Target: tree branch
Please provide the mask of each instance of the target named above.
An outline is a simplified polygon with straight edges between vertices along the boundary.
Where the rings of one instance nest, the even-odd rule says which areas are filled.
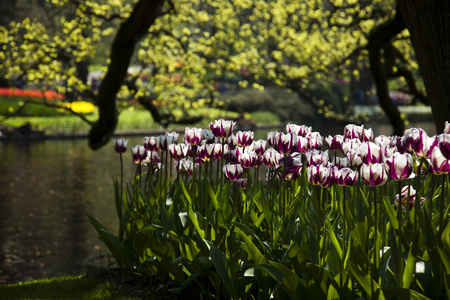
[[[156,0],[152,1],[144,0],[139,0],[129,18],[121,24],[115,37],[111,48],[110,63],[108,70],[99,88],[97,96],[97,103],[99,110],[99,119],[92,127],[89,133],[89,146],[94,150],[99,148],[106,144],[110,138],[117,124],[117,112],[115,100],[117,93],[127,74],[127,70],[134,52],[135,45],[147,32],[159,14],[164,0]]]

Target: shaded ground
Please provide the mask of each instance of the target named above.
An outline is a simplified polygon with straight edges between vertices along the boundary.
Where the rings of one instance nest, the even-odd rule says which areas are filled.
[[[92,277],[100,281],[110,282],[116,286],[118,290],[132,297],[140,299],[176,300],[177,299],[197,299],[197,297],[190,297],[186,298],[185,296],[177,295],[169,291],[169,289],[175,286],[172,281],[160,281],[157,277],[150,275],[141,275],[126,270],[114,269],[106,269],[94,269],[87,272],[86,277],[90,278]]]

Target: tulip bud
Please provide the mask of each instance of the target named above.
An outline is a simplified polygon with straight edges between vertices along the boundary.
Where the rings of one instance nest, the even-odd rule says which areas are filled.
[[[128,140],[120,139],[115,139],[113,142],[113,147],[116,153],[122,153],[126,152],[128,143]]]

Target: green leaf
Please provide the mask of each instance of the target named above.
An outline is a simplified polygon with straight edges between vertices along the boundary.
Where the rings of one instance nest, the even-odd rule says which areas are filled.
[[[279,283],[282,287],[284,291],[288,294],[291,299],[301,299],[301,286],[307,287],[307,282],[303,280],[292,270],[281,264],[276,262],[271,261],[269,264],[265,264],[255,265],[255,268],[267,273]]]
[[[372,299],[372,297],[378,296],[377,300],[378,299],[381,299],[379,300],[385,299],[383,292],[375,281],[367,274],[361,270],[355,265],[350,261],[349,264],[349,269],[354,278],[366,293],[369,299]],[[376,293],[380,294],[376,295]]]
[[[381,289],[388,294],[391,294],[397,296],[396,299],[411,299],[420,300],[427,300],[431,299],[423,295],[416,291],[409,289],[398,287],[382,287]]]
[[[405,268],[403,275],[403,287],[407,289],[409,289],[411,282],[413,278],[413,273],[415,269],[415,264],[416,260],[414,256],[412,254],[412,250],[410,249],[407,260]]]
[[[331,226],[329,219],[327,219],[326,222],[329,237],[338,255],[341,260],[343,259],[343,253],[341,247]]]
[[[232,283],[232,274],[229,262],[224,252],[223,252],[213,244],[211,242],[204,240],[208,244],[210,256],[215,267],[217,272],[222,280],[229,294],[233,296]]]
[[[399,223],[395,212],[393,206],[391,206],[386,198],[387,197],[383,197],[383,202],[385,209],[386,213],[387,213],[392,227],[396,230],[400,229],[399,228]]]

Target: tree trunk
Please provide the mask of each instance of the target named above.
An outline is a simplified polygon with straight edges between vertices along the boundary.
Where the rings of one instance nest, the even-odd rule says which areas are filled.
[[[381,24],[373,31],[369,37],[368,46],[370,67],[376,86],[376,90],[379,104],[384,111],[386,113],[393,128],[393,134],[399,136],[403,135],[405,127],[399,111],[397,107],[390,98],[388,86],[388,75],[382,60],[382,49],[387,49],[390,47],[391,39],[405,28],[403,22],[397,12],[393,19]],[[389,59],[388,54],[384,51],[384,59],[385,63]]]
[[[110,64],[107,72],[99,88],[97,98],[97,105],[99,109],[99,118],[92,127],[89,133],[89,146],[94,150],[100,148],[108,142],[113,133],[117,123],[116,96],[126,76],[131,58],[134,52],[135,44],[145,35],[159,14],[164,0],[140,0],[135,6],[129,18],[124,21],[120,26],[111,47]]]
[[[412,42],[419,65],[436,126],[437,132],[442,132],[445,122],[450,120],[450,16],[450,1],[446,0],[398,0],[398,8],[403,16],[404,22],[410,33]]]

